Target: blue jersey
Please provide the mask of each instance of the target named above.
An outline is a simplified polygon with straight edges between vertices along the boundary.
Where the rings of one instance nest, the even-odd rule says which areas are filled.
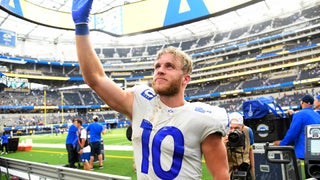
[[[7,135],[3,135],[1,136],[2,142],[3,143],[8,143],[8,140],[9,136]]]
[[[96,122],[89,124],[87,128],[88,133],[89,131],[90,137],[90,142],[100,142],[101,138],[101,134],[103,130],[103,126],[100,124]]]
[[[285,136],[283,140],[281,140],[280,144],[281,146],[286,145],[294,145],[295,153],[297,158],[303,159],[304,158],[305,146],[305,126],[307,125],[316,124],[320,124],[320,115],[314,111],[311,107],[307,107],[298,112],[293,115],[293,119],[290,125],[290,127]]]
[[[68,134],[66,140],[66,144],[76,144],[77,142],[77,134],[78,128],[73,124],[69,127],[68,132]]]

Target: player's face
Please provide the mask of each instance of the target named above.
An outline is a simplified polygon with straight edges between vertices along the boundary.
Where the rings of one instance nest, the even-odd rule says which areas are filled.
[[[79,122],[78,121],[74,121],[74,125],[78,128],[82,127],[81,126]]]
[[[183,82],[185,77],[182,70],[182,65],[180,61],[175,59],[173,54],[168,53],[160,56],[159,58],[156,62],[154,68],[154,72],[152,86],[156,93],[160,95],[168,96],[172,96],[180,92],[183,86]]]

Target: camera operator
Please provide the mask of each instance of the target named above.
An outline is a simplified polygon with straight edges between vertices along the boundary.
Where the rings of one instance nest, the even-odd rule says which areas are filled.
[[[224,142],[226,146],[227,150],[228,159],[229,167],[229,171],[231,179],[234,175],[234,172],[243,171],[247,173],[246,179],[254,180],[255,178],[254,161],[254,157],[252,145],[253,145],[254,141],[253,133],[251,129],[243,124],[243,117],[239,112],[234,112],[229,115],[229,119],[230,127],[228,135],[224,138]]]

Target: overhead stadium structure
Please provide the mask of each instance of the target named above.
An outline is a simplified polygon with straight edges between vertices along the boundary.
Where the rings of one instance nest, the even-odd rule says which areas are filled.
[[[303,0],[277,1],[273,0],[255,1],[251,0],[229,1],[234,3],[218,6],[215,1],[200,1],[204,4],[192,4],[184,0],[173,1],[169,0],[164,4],[159,1],[127,1],[122,4],[113,4],[103,0],[97,0],[94,4],[91,26],[92,30],[92,39],[95,49],[103,64],[106,74],[113,78],[122,88],[128,88],[140,83],[148,83],[152,78],[153,64],[157,51],[165,47],[172,46],[179,47],[191,56],[194,64],[191,84],[187,87],[185,100],[190,101],[202,101],[224,107],[229,111],[239,111],[243,101],[263,94],[272,96],[286,109],[297,108],[297,98],[308,91],[314,95],[319,94],[320,52],[320,0]],[[0,117],[0,123],[5,121],[9,127],[27,123],[40,124],[61,124],[76,116],[80,116],[85,119],[90,119],[94,112],[99,114],[105,120],[126,122],[125,117],[109,109],[101,99],[84,84],[75,53],[73,27],[68,24],[68,19],[63,20],[65,24],[52,17],[38,16],[49,11],[59,17],[70,17],[71,1],[58,2],[54,1],[1,1],[0,22],[1,45],[0,66],[1,85],[0,110],[5,116]],[[149,8],[149,13],[158,4],[163,10],[150,15],[151,20],[160,21],[149,25],[150,19],[144,18],[139,14],[131,18],[127,17],[138,9]],[[47,117],[36,113],[45,112]],[[42,85],[34,89],[35,84]],[[119,16],[119,11],[126,15]],[[133,19],[132,24],[128,23]]]

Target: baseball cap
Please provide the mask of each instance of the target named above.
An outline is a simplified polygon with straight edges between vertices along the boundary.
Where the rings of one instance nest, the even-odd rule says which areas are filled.
[[[315,98],[320,101],[320,95],[317,95]]]
[[[94,114],[93,119],[98,119],[98,117],[99,116],[95,115]]]
[[[314,97],[308,94],[304,95],[301,99],[301,101],[302,101],[308,104],[312,105],[314,101]]]
[[[233,112],[229,114],[229,120],[230,124],[232,121],[232,124],[238,124],[243,125],[243,116],[239,113],[237,112]]]

